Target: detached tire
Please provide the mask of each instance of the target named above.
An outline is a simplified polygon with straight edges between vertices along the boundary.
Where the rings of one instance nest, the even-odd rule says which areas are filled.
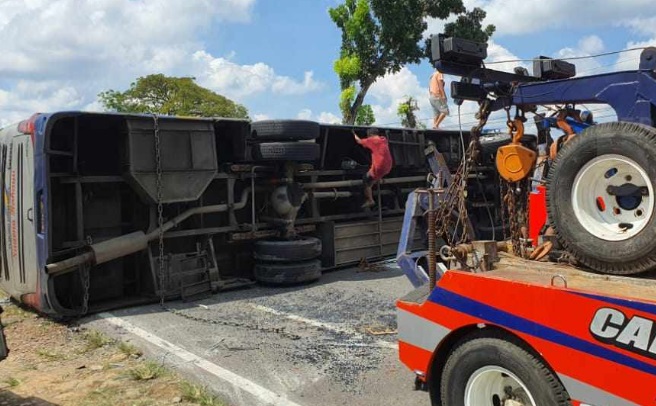
[[[320,147],[317,143],[297,142],[268,142],[253,145],[253,156],[256,160],[263,161],[314,161],[320,158]]]
[[[300,120],[264,120],[251,123],[251,133],[254,138],[260,140],[290,141],[299,140],[315,140],[320,134],[320,127],[318,123],[310,121]]]
[[[258,263],[255,265],[254,276],[257,281],[266,284],[283,286],[288,285],[292,285],[311,282],[318,280],[322,276],[321,267],[321,261],[317,260],[293,263],[275,263],[271,264],[263,263]]]
[[[614,122],[601,124],[588,128],[565,145],[554,161],[549,173],[547,188],[547,204],[549,219],[560,243],[579,263],[600,272],[609,274],[624,275],[640,273],[656,267],[656,215],[655,210],[656,194],[656,129],[639,124]],[[625,191],[609,190],[623,185],[630,185]]]
[[[510,385],[515,400],[526,406],[571,406],[569,395],[557,378],[543,362],[519,346],[508,341],[497,338],[479,337],[461,342],[450,354],[445,364],[440,384],[441,399],[436,399],[436,394],[431,392],[432,405],[455,406],[502,405],[506,387]]]
[[[255,242],[254,249],[254,256],[257,261],[280,262],[288,262],[305,261],[317,258],[322,253],[322,245],[320,239],[313,237],[300,237],[290,240],[260,240]]]

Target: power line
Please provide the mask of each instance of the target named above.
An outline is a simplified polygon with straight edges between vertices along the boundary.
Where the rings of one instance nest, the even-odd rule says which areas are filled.
[[[646,49],[646,47],[637,47],[618,51],[614,51],[592,55],[585,56],[581,56],[562,58],[556,58],[562,60],[575,60],[595,58],[605,56],[612,55]],[[535,58],[533,59],[524,59],[506,60],[490,62],[485,63],[485,65],[489,65],[506,63],[527,62],[539,61],[548,60],[552,60],[552,58]]]
[[[577,74],[581,74],[599,70],[600,69],[615,66],[629,62],[634,62],[639,60],[641,58],[627,58],[629,59],[620,60],[616,62],[584,70]],[[633,48],[621,51],[617,51],[595,55],[582,57],[562,58],[563,59],[577,59],[592,58],[614,54],[644,49],[646,47],[639,47],[637,48]],[[397,121],[376,125],[385,126],[402,124],[402,121]],[[486,124],[505,122],[506,118],[491,120]],[[424,118],[418,119],[419,122],[427,122],[433,120],[433,116]],[[514,62],[511,60],[506,61],[502,61],[487,63],[487,65]],[[446,129],[452,128],[458,128],[458,124],[451,124],[442,127]],[[478,121],[462,122],[461,125],[473,125],[478,123]],[[605,110],[603,109],[591,110],[587,109],[593,113]],[[519,62],[524,61],[530,61],[528,60],[515,60]]]

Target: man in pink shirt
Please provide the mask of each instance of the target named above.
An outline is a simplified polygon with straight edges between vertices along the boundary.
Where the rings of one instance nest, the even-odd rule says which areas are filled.
[[[374,206],[375,202],[373,198],[373,192],[372,188],[373,184],[381,179],[391,171],[393,164],[393,160],[390,152],[387,138],[383,136],[379,135],[379,130],[375,128],[370,128],[367,132],[366,138],[361,138],[353,131],[354,137],[357,143],[370,150],[372,156],[370,169],[365,175],[363,181],[365,187],[364,191],[366,200],[362,207],[365,208]]]

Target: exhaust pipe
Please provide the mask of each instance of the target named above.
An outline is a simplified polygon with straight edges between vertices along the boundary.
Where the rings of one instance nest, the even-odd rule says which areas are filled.
[[[64,260],[46,265],[46,274],[53,276],[61,275],[73,271],[78,267],[84,264],[89,263],[97,265],[144,250],[147,248],[149,242],[159,239],[160,232],[165,233],[193,215],[206,214],[224,212],[230,208],[228,204],[220,204],[216,205],[198,207],[188,210],[175,217],[147,234],[142,231],[135,232],[114,238],[89,246],[89,251],[83,254]],[[242,191],[241,200],[233,205],[233,209],[238,210],[242,209],[246,206],[251,188],[247,188]]]

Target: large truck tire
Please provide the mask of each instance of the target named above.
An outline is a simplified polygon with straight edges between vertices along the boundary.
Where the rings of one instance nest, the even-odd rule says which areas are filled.
[[[656,216],[655,209],[656,195],[656,129],[641,124],[612,122],[589,127],[566,144],[559,153],[550,170],[547,183],[547,206],[549,219],[560,243],[579,263],[602,273],[624,275],[640,273],[656,267]]]
[[[451,352],[445,364],[440,383],[440,398],[436,399],[437,395],[434,391],[430,392],[433,405],[454,406],[503,405],[508,398],[507,392],[510,387],[510,399],[525,406],[571,406],[569,395],[559,380],[542,361],[519,346],[505,339],[490,337],[476,337],[462,342]]]
[[[289,263],[256,263],[254,273],[255,279],[259,282],[265,284],[283,286],[312,282],[320,279],[322,272],[321,260],[312,260],[303,262]]]
[[[254,247],[254,257],[257,261],[274,262],[290,262],[305,261],[317,258],[322,252],[322,245],[320,239],[313,237],[307,237],[303,236],[287,240],[260,240],[255,242]]]
[[[253,157],[259,161],[316,161],[320,156],[320,145],[315,143],[303,142],[267,142],[253,145]]]
[[[260,140],[288,141],[303,140],[315,140],[320,134],[320,125],[316,122],[301,120],[263,120],[251,123],[251,131],[253,138]]]

